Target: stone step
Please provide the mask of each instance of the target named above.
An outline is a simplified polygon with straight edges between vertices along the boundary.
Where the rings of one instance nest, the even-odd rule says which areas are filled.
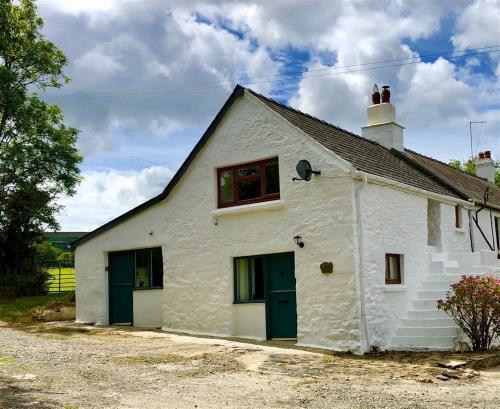
[[[449,289],[440,290],[442,289],[438,290],[419,290],[416,295],[418,301],[419,300],[430,300],[428,299],[436,300],[441,299],[445,297],[447,292]]]
[[[433,274],[439,274],[443,272],[445,268],[444,263],[444,261],[434,261],[430,263],[430,272]]]
[[[423,291],[431,290],[432,291],[441,291],[445,292],[450,290],[450,285],[455,283],[458,281],[450,280],[446,281],[430,280],[425,280],[421,282],[420,289]]]
[[[455,261],[459,264],[464,265],[477,265],[481,264],[481,253],[477,252],[473,253],[469,252],[465,252],[463,253],[448,253],[447,255],[447,259]]]
[[[433,309],[437,310],[437,299],[420,299],[416,300],[412,300],[414,301],[412,303],[415,310],[433,310]]]
[[[452,349],[455,344],[455,336],[394,336],[391,342],[391,346],[396,347],[404,347],[409,349],[418,348],[426,348],[431,350],[435,348],[445,348]]]
[[[408,317],[406,318],[413,319],[426,319],[443,318],[447,318],[448,316],[447,314],[442,311],[440,311],[436,309],[431,309],[427,310],[409,310],[408,313]]]
[[[431,318],[405,318],[401,320],[402,327],[443,327],[454,326],[455,324],[454,320],[450,317],[446,316],[447,317]]]
[[[450,267],[445,267],[445,274],[466,275],[480,275],[480,276],[494,273],[495,268],[490,266],[474,265],[469,266],[463,265],[458,266]]]
[[[481,264],[488,265],[490,265],[500,267],[500,261],[498,258],[498,253],[495,251],[484,251],[484,250],[480,252],[481,258]]]
[[[407,337],[455,337],[459,335],[458,327],[454,326],[446,326],[444,327],[399,327],[396,331],[396,336]]]
[[[430,258],[431,262],[443,262],[447,260],[447,253],[439,252],[434,252],[430,253]]]

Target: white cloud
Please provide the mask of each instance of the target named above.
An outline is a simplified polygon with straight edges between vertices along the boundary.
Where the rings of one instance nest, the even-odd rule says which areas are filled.
[[[233,85],[218,87],[218,82],[243,76],[273,75],[278,73],[279,66],[264,47],[255,47],[249,38],[239,38],[221,27],[196,20],[193,7],[188,3],[148,2],[143,6],[138,2],[106,2],[102,9],[93,3],[79,2],[68,9],[62,3],[53,0],[40,2],[40,11],[45,20],[46,35],[65,51],[70,61],[67,72],[73,81],[60,92],[71,96],[50,100],[61,105],[69,124],[81,130],[79,146],[86,156],[104,151],[118,133],[123,135],[122,144],[130,137],[141,135],[165,138],[172,132],[183,127],[202,128],[207,125],[227,97]],[[269,84],[262,84],[258,90],[265,93],[269,90]],[[78,37],[67,36],[71,31],[78,31]],[[97,95],[96,99],[87,95]],[[206,87],[206,91],[197,90]]]
[[[468,85],[455,78],[455,65],[441,58],[433,63],[418,64],[404,96],[399,106],[401,115],[406,125],[421,127],[423,117],[429,125],[439,123],[443,125],[448,122],[463,121],[463,119],[469,117],[473,109],[471,102],[472,90]]]
[[[87,156],[100,155],[108,148],[149,158],[148,151],[161,139],[170,152],[182,156],[225,101],[232,86],[217,87],[216,83],[239,77],[274,76],[290,62],[297,50],[309,53],[306,76],[318,69],[327,69],[417,55],[417,47],[433,52],[432,45],[450,41],[456,49],[500,44],[499,3],[495,0],[455,0],[451,9],[448,1],[393,0],[370,2],[364,0],[311,3],[307,1],[280,2],[169,1],[71,0],[39,0],[40,10],[45,20],[45,35],[65,51],[69,59],[68,74],[74,81],[61,92],[74,94],[125,95],[116,97],[59,99],[69,124],[82,130],[79,145]],[[358,133],[366,120],[366,109],[373,83],[389,84],[409,146],[442,159],[467,156],[468,120],[487,120],[479,145],[483,150],[498,143],[500,120],[498,92],[500,65],[499,54],[490,57],[490,71],[484,69],[485,58],[477,56],[460,65],[442,59],[429,63],[338,74],[299,81],[297,92],[293,81],[282,88],[295,92],[288,103],[302,110]],[[104,171],[86,172],[87,179],[82,188],[89,193],[70,200],[64,223],[93,227],[135,205],[110,187],[103,189],[113,199],[104,205],[97,194],[104,178],[112,177],[120,181],[132,178],[119,189],[127,193],[127,183],[137,190],[142,188],[133,182],[142,172]],[[264,82],[255,86],[257,91],[279,93],[280,87]],[[95,211],[94,202],[110,207],[103,215]],[[457,32],[443,39],[450,25]],[[441,33],[443,22],[448,25]],[[370,68],[362,65],[354,68]]]
[[[126,68],[112,57],[103,53],[99,48],[97,48],[87,52],[78,59],[74,61],[75,66],[83,72],[92,77],[96,75],[101,76],[101,78],[107,77],[120,71],[124,71]]]
[[[79,185],[75,196],[62,198],[60,202],[65,208],[60,215],[59,220],[62,231],[90,231],[118,216],[160,193],[165,187],[173,176],[173,172],[169,168],[156,166],[137,171],[99,170],[83,172],[83,182]]]
[[[457,49],[477,47],[491,46],[500,44],[500,4],[498,0],[475,0],[465,8],[463,12],[459,17],[457,23],[457,33],[450,38]]]

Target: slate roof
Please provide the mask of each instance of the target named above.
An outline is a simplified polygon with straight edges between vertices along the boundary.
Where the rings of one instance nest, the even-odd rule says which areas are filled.
[[[500,188],[482,178],[468,174],[444,163],[417,153],[407,149],[403,152],[393,149],[388,149],[373,141],[367,139],[297,110],[279,103],[251,90],[247,90],[274,111],[318,142],[352,164],[357,169],[368,173],[386,178],[435,193],[463,199],[471,199],[482,204],[486,187],[490,188],[491,194],[487,203],[500,206]]]
[[[417,162],[439,177],[459,191],[464,195],[478,203],[483,203],[483,196],[486,188],[489,188],[490,194],[488,199],[488,203],[496,206],[500,206],[500,188],[484,179],[474,175],[469,174],[460,170],[454,168],[445,163],[410,150],[406,149],[408,155]]]
[[[466,200],[470,198],[481,203],[484,190],[487,185],[493,191],[489,203],[500,207],[500,189],[482,179],[452,168],[443,163],[408,150],[403,152],[393,149],[388,149],[372,141],[270,99],[247,88],[237,85],[228,99],[172,179],[161,193],[136,207],[121,215],[71,243],[73,249],[80,244],[87,241],[127,219],[160,202],[166,198],[181,178],[197,154],[206,143],[227,111],[236,99],[242,96],[246,90],[253,95],[274,111],[318,142],[350,163],[359,170],[432,192]]]

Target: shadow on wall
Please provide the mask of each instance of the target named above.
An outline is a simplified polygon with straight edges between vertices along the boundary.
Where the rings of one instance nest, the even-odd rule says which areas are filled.
[[[39,401],[35,402],[31,393],[40,393],[40,390],[33,388],[16,385],[13,380],[0,375],[0,408],[13,408],[20,409],[36,407],[38,409],[49,409],[54,407],[55,402],[48,400],[44,402]]]

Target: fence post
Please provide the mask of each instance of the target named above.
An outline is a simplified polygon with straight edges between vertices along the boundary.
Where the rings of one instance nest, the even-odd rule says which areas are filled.
[[[62,261],[60,259],[58,263],[59,265],[59,284],[58,282],[59,286],[59,294],[61,291],[61,265]]]

